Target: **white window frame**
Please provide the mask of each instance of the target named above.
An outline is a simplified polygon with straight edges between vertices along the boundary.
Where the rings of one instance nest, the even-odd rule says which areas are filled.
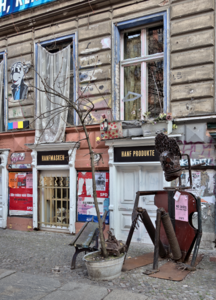
[[[152,27],[163,25],[163,23],[158,23],[152,24],[149,26],[144,26],[140,28],[132,28],[128,30],[121,31],[120,36],[120,119],[125,121],[124,114],[124,102],[122,101],[125,97],[124,92],[124,67],[141,64],[141,119],[143,119],[143,114],[148,111],[148,86],[147,67],[147,63],[156,61],[160,61],[164,60],[164,52],[162,52],[150,55],[147,54],[147,49],[148,49],[146,29]],[[137,29],[141,29],[141,56],[134,58],[124,59],[124,33],[137,30]]]
[[[6,51],[2,51],[1,53],[0,51],[0,56],[4,57],[3,58],[4,68],[4,79],[3,77],[4,92],[3,99],[2,99],[4,106],[4,116],[3,114],[4,122],[4,131],[1,132],[7,132],[8,130],[8,110],[7,93],[8,95],[7,88],[7,53]]]

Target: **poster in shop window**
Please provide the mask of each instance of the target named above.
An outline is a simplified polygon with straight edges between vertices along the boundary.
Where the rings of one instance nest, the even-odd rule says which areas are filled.
[[[92,172],[78,172],[77,193],[78,197],[77,206],[77,217],[78,221],[83,222],[91,221],[93,218],[96,222],[97,220],[96,212],[94,203],[92,185]],[[96,190],[98,203],[101,217],[103,216],[104,211],[109,209],[109,172],[95,172],[96,186]],[[109,224],[109,213],[104,223]]]
[[[27,173],[21,172],[17,173],[15,172],[10,172],[9,175],[9,215],[32,215],[33,213],[33,191],[31,181],[32,183],[32,173]]]

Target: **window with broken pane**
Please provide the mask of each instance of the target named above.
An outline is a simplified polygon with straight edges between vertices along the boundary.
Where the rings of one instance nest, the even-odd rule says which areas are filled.
[[[141,119],[144,113],[151,112],[150,117],[157,117],[163,110],[163,69],[164,47],[164,32],[162,23],[135,30],[129,30],[121,33],[121,114],[121,119],[126,120],[130,120]]]

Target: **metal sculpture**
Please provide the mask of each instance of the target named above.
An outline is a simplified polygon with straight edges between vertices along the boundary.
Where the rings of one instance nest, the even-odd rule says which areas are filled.
[[[132,216],[132,223],[126,243],[127,251],[128,249],[135,229],[138,225],[138,220],[141,219],[155,247],[154,254],[153,270],[147,273],[148,275],[158,271],[158,258],[160,255],[161,258],[170,257],[177,262],[186,263],[189,259],[191,253],[194,247],[193,258],[192,256],[191,267],[194,267],[202,235],[201,210],[201,199],[183,190],[192,188],[192,178],[191,171],[190,158],[187,154],[188,167],[183,169],[180,165],[180,160],[183,156],[175,139],[169,137],[162,133],[159,133],[156,137],[155,142],[156,150],[159,152],[161,165],[165,174],[165,179],[169,182],[178,178],[179,178],[179,187],[167,187],[160,191],[137,191]],[[138,208],[139,202],[139,197],[145,195],[155,195],[154,200],[154,204],[159,208],[157,211],[156,230],[152,223],[147,211],[141,208]],[[186,199],[187,205],[183,207],[185,216],[182,220],[176,217],[176,211],[179,206],[174,198],[176,192],[178,192],[180,200],[182,196]],[[181,186],[181,178],[182,170],[184,170],[189,169],[190,187]],[[194,228],[192,221],[192,216],[194,212],[198,213],[198,229]]]

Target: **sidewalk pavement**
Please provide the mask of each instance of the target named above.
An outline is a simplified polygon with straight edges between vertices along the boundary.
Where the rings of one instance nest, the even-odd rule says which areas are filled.
[[[38,275],[35,275],[18,272],[12,270],[0,269],[0,300],[41,300],[39,299],[47,300],[86,300],[84,299],[93,300],[121,300],[125,299],[136,300],[145,300],[150,299],[143,295],[117,289],[113,290],[103,287],[85,284],[77,282],[71,282],[62,285],[59,280]]]
[[[5,271],[0,272],[0,300],[11,299],[25,300],[44,299],[50,299],[50,294],[53,300],[56,294],[59,299],[59,293],[61,293],[61,300],[68,299],[67,292],[71,299],[79,299],[76,294],[78,291],[84,300],[94,296],[94,300],[103,299],[121,299],[125,300],[126,296],[130,300],[136,299],[161,300],[216,300],[216,262],[210,261],[210,256],[216,256],[216,249],[212,250],[199,250],[200,254],[204,253],[204,257],[198,266],[196,271],[188,274],[184,280],[179,282],[155,278],[142,274],[145,270],[151,268],[152,264],[126,272],[122,272],[121,276],[115,279],[107,281],[93,281],[88,278],[88,274],[83,259],[84,252],[78,255],[76,269],[70,270],[71,259],[75,248],[68,245],[74,237],[68,234],[48,232],[44,231],[30,232],[25,232],[10,230],[0,230],[0,269],[4,269]],[[153,247],[140,243],[131,243],[127,257],[136,257],[153,251]],[[99,292],[106,292],[105,296],[101,298]],[[168,261],[164,260],[159,262],[159,266]],[[11,274],[9,270],[15,270]],[[22,295],[20,290],[23,290]]]

